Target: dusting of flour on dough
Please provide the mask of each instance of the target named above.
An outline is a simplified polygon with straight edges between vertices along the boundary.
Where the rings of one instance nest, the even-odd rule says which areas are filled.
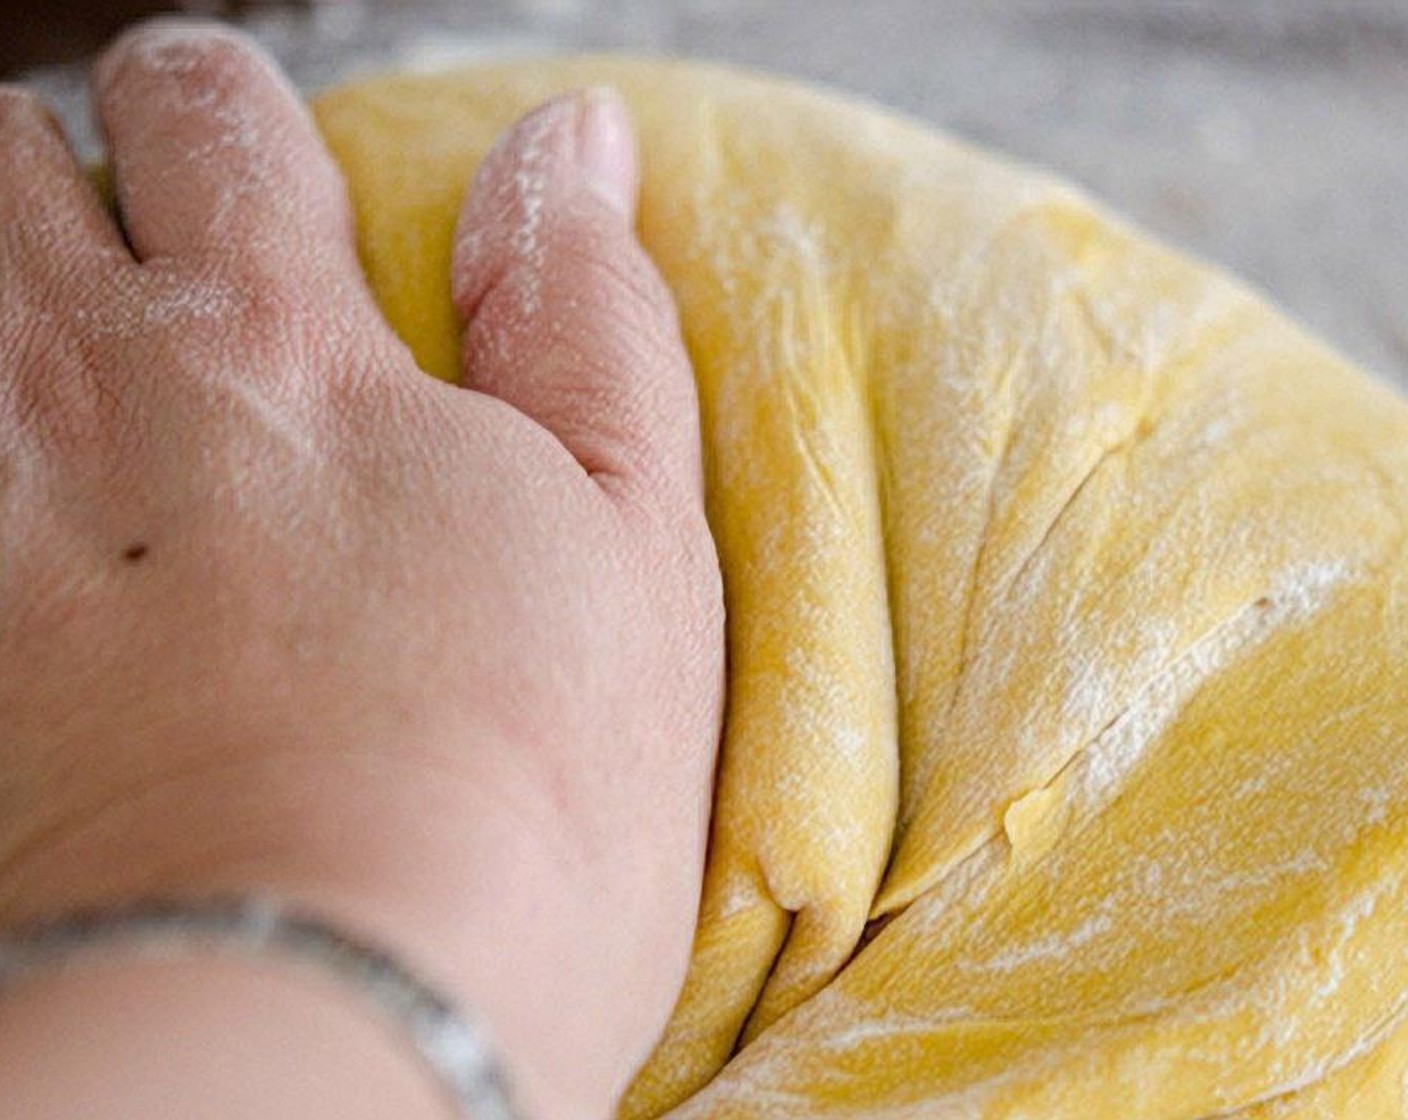
[[[1095,811],[1106,802],[1200,687],[1238,657],[1285,629],[1307,620],[1324,607],[1335,590],[1352,578],[1353,570],[1341,562],[1331,561],[1289,569],[1275,582],[1269,592],[1197,642],[1163,672],[1150,680],[1126,709],[1107,726],[1073,766],[1072,797],[1083,810]]]

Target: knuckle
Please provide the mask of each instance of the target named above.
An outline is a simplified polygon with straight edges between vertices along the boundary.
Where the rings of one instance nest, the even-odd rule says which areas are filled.
[[[553,280],[555,298],[568,307],[586,303],[592,315],[625,342],[633,344],[648,344],[669,336],[678,323],[673,301],[645,254],[626,251],[600,252],[589,244],[570,243],[565,250],[566,257]]]
[[[0,379],[4,380],[0,396],[0,416],[11,438],[31,439],[66,450],[86,442],[89,435],[105,426],[101,416],[104,405],[87,391],[89,376],[71,350],[40,325],[36,324],[9,342],[0,354]]]
[[[614,220],[609,225],[590,215],[576,215],[562,224],[555,248],[569,269],[582,271],[626,292],[644,295],[652,278],[653,266],[630,234]]]
[[[594,254],[582,264],[592,290],[602,305],[602,310],[620,329],[632,331],[654,341],[669,338],[678,331],[678,313],[673,299],[653,264],[639,247],[632,244],[619,251]]]

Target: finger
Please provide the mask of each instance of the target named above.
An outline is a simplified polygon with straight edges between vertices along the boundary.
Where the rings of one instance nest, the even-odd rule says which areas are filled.
[[[126,231],[140,258],[166,257],[208,259],[231,266],[246,262],[274,275],[322,270],[331,259],[335,268],[355,268],[351,220],[343,182],[298,96],[274,65],[248,38],[216,25],[167,20],[145,24],[119,38],[94,71],[98,117],[107,140]]]
[[[699,434],[694,383],[671,296],[633,233],[638,174],[633,139],[625,107],[611,91],[594,90],[553,101],[521,121],[488,156],[466,200],[457,232],[453,272],[454,299],[464,321],[463,384],[503,399],[551,431],[602,485],[700,485]]]
[[[74,279],[90,284],[96,270],[107,264],[131,259],[113,222],[104,209],[96,190],[79,166],[58,123],[37,96],[13,86],[0,86],[0,275],[24,277],[27,287],[50,294]]]

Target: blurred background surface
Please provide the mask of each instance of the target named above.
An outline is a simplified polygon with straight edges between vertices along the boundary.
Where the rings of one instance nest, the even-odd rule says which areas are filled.
[[[607,50],[723,59],[830,83],[920,116],[971,140],[1056,169],[1163,238],[1241,273],[1356,360],[1408,390],[1408,0],[1205,0],[1201,2],[946,3],[941,0],[602,0],[488,0],[481,2],[334,0],[296,4],[50,0],[37,4],[0,0],[0,75],[34,83],[51,97],[86,155],[99,151],[87,115],[83,62],[110,34],[147,11],[184,10],[233,18],[258,35],[309,92],[360,73],[393,67],[434,69],[478,60],[573,50]]]

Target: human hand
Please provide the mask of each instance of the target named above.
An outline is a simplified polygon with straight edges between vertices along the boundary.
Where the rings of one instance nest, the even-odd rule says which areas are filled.
[[[28,94],[0,93],[0,925],[99,901],[262,887],[302,901],[396,945],[491,1021],[532,1108],[540,1115],[601,1116],[664,1023],[683,976],[695,917],[722,700],[722,608],[717,563],[703,513],[695,391],[668,294],[630,231],[637,178],[625,111],[602,92],[556,101],[522,122],[489,157],[463,212],[452,285],[466,323],[463,388],[424,377],[375,309],[358,267],[343,184],[294,94],[264,59],[231,32],[156,26],[127,35],[101,61],[95,87],[127,242],[104,210],[51,120]]]

